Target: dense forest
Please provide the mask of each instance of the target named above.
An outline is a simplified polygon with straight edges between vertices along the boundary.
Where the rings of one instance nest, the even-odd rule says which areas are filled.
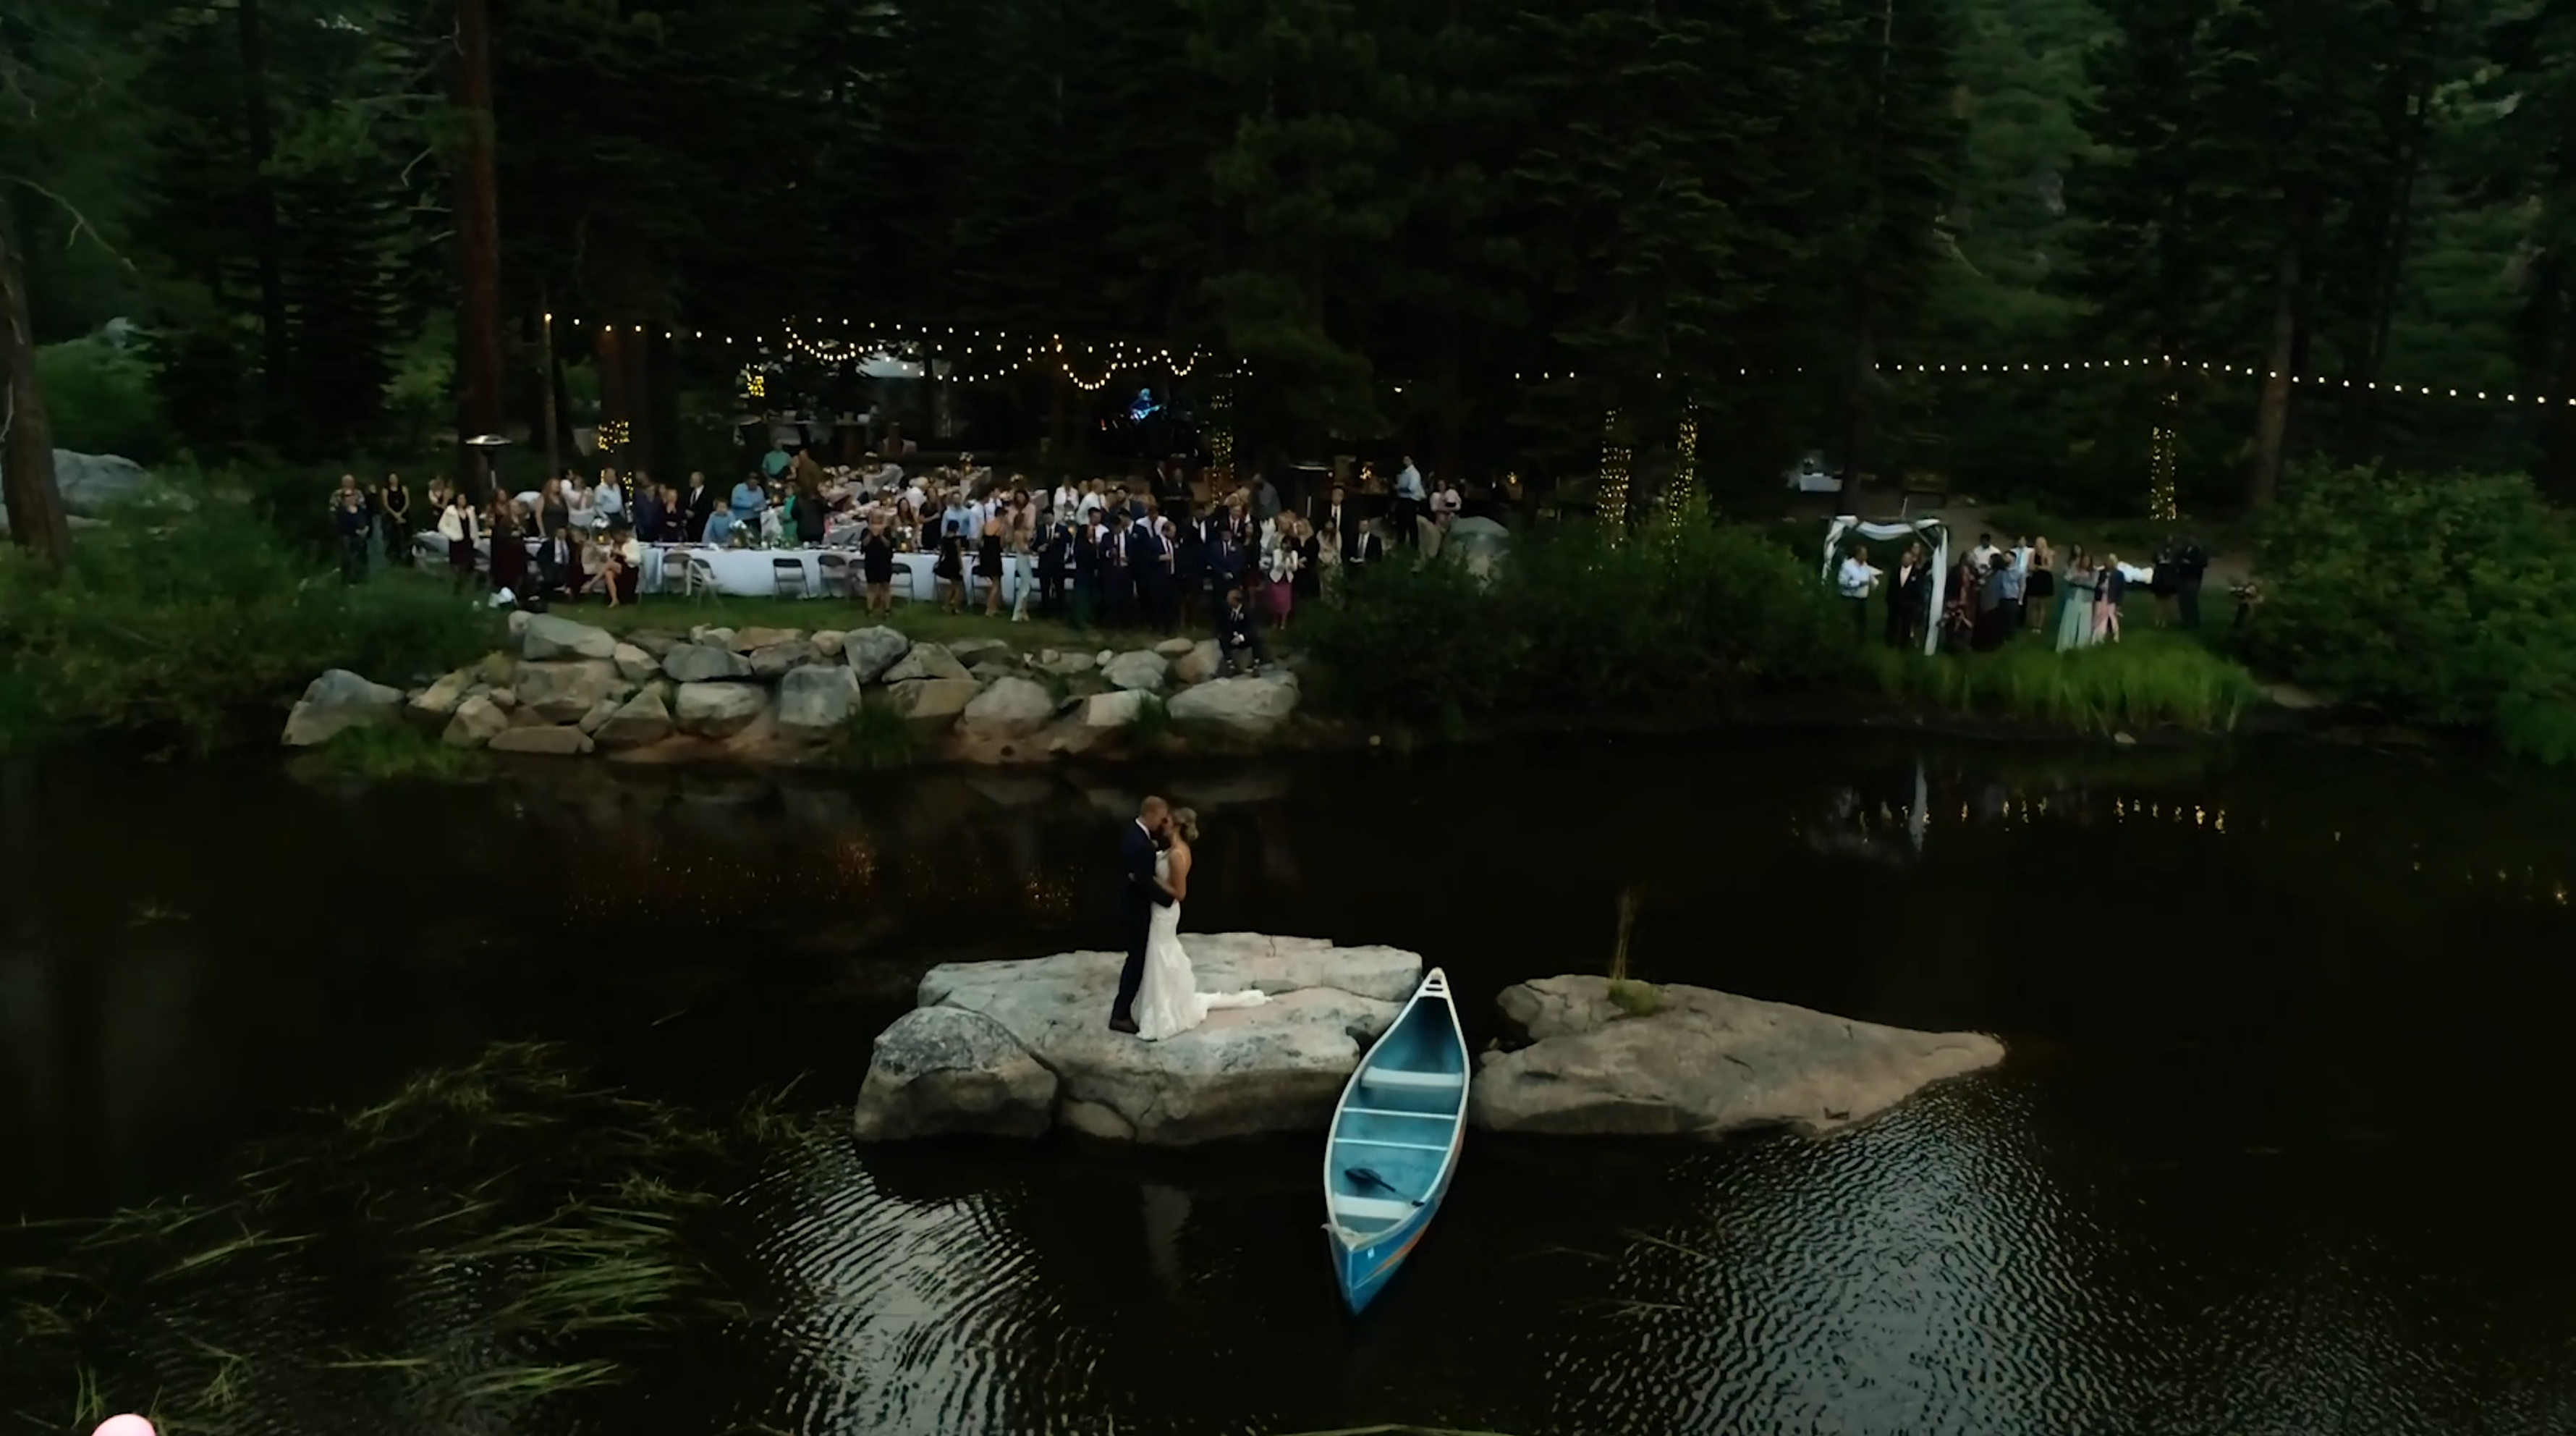
[[[1181,386],[1250,452],[1308,456],[1332,441],[1402,440],[1437,468],[1581,484],[1607,444],[1637,452],[1641,502],[1683,430],[1695,427],[1700,490],[1722,504],[1765,500],[1805,452],[1890,485],[1902,474],[2109,513],[2264,504],[2285,461],[2530,470],[2564,500],[2576,487],[2576,0],[1625,0],[1109,0],[947,0],[937,5],[798,0],[0,0],[0,227],[20,318],[0,356],[21,396],[42,376],[60,444],[161,460],[306,463],[423,452],[461,428],[602,425],[654,468],[718,462],[755,364],[768,393],[832,392],[865,339],[901,327],[954,373],[946,406],[979,448],[1064,440],[1109,382]]]

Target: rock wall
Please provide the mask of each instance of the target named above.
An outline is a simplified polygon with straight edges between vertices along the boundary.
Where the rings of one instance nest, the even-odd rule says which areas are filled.
[[[460,747],[552,756],[602,755],[629,762],[721,761],[790,765],[822,759],[848,741],[854,718],[867,706],[892,714],[936,756],[987,763],[1038,760],[1108,744],[1159,713],[1179,733],[1248,744],[1277,738],[1293,720],[1301,691],[1293,669],[1279,665],[1256,677],[1218,678],[1216,644],[1179,638],[1135,652],[1023,650],[1001,639],[918,645],[889,627],[818,631],[697,627],[685,634],[639,631],[625,637],[559,615],[514,613],[510,621],[512,647],[405,693],[341,669],[317,679],[291,713],[282,736],[286,746],[311,746],[362,723],[412,722]]]

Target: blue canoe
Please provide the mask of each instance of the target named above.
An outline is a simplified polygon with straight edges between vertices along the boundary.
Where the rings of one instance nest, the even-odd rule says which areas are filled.
[[[1416,1246],[1445,1196],[1462,1147],[1470,1058],[1445,975],[1436,968],[1428,972],[1397,1019],[1364,1056],[1343,1092],[1328,1137],[1323,1176],[1329,1249],[1346,1303],[1355,1315],[1371,1303]]]

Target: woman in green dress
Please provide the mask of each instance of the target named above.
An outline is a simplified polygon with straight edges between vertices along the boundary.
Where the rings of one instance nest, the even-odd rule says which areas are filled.
[[[2091,611],[2096,575],[2092,561],[2080,545],[2071,546],[2059,579],[2058,615],[2054,647],[2061,652],[2089,646],[2093,640]]]

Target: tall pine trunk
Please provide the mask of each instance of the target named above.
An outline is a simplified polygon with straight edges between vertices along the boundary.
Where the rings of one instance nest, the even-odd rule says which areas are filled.
[[[459,440],[502,431],[505,374],[500,295],[500,255],[491,64],[486,0],[457,0],[455,103],[462,116],[465,136],[456,176],[456,218],[460,284],[459,341]]]
[[[70,532],[55,473],[50,427],[45,410],[26,293],[17,257],[9,242],[9,216],[4,202],[0,204],[0,376],[5,376],[5,444],[0,444],[0,464],[5,464],[5,503],[12,541],[40,557],[56,574],[69,562]]]
[[[260,433],[269,440],[283,432],[287,418],[285,392],[291,367],[289,323],[283,276],[282,241],[275,190],[269,171],[273,148],[264,62],[263,28],[259,0],[237,0],[238,45],[242,67],[244,125],[251,170],[249,194],[262,334],[262,356]]]
[[[2297,240],[2286,237],[2282,240],[2275,277],[2273,334],[2266,365],[2267,373],[2258,410],[2254,464],[2249,490],[2249,505],[2256,510],[2267,509],[2276,501],[2288,421],[2292,377],[2301,345],[2298,292],[2302,272]]]

